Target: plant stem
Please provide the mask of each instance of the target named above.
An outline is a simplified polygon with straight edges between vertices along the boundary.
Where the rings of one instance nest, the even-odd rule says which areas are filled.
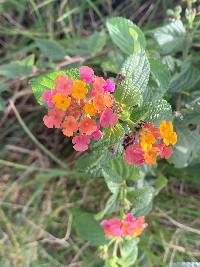
[[[67,170],[63,169],[56,169],[48,168],[50,169],[45,168],[41,168],[33,165],[32,167],[31,165],[29,166],[25,165],[16,163],[9,161],[0,159],[0,165],[3,165],[9,167],[15,168],[21,170],[26,170],[28,169],[33,171],[44,172],[48,172],[50,173],[55,172],[55,175],[65,175],[74,174],[74,172],[72,171]]]

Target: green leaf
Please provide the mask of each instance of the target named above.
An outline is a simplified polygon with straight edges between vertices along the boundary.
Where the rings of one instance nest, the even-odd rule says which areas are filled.
[[[163,175],[158,175],[160,176],[156,177],[156,180],[154,185],[155,191],[156,189],[155,195],[156,195],[167,185],[168,181],[168,179]]]
[[[118,101],[123,104],[127,105],[129,107],[133,107],[133,106],[138,104],[142,101],[142,97],[143,93],[146,89],[148,83],[150,71],[150,68],[148,60],[144,50],[141,51],[137,53],[135,53],[128,58],[123,65],[121,70],[121,74],[125,76],[125,80],[120,83],[116,91],[115,96],[117,100]]]
[[[107,36],[105,32],[103,31],[99,32],[95,32],[87,37],[79,39],[72,40],[72,41],[67,50],[67,52],[71,55],[90,56],[95,56],[98,52],[102,51],[102,50],[106,43]]]
[[[3,98],[2,98],[0,94],[0,111],[4,111],[5,107],[5,102]]]
[[[199,142],[200,138],[199,127],[193,130],[190,130],[188,126],[185,124],[184,120],[182,121],[175,120],[175,129],[177,133],[178,139],[177,143],[174,148],[174,152],[172,156],[169,161],[169,162],[174,164],[176,168],[183,168],[188,166],[193,163],[193,164],[196,163],[200,162],[199,157],[200,159],[200,144]]]
[[[48,58],[55,61],[64,59],[65,55],[65,50],[63,46],[62,46],[57,42],[53,40],[37,38],[35,40],[36,45],[40,50],[43,55]]]
[[[184,123],[187,124],[193,124],[200,125],[200,103],[198,97],[196,100],[191,103],[188,103],[186,107],[188,108],[182,110],[182,114],[184,118]]]
[[[120,266],[127,267],[133,266],[137,258],[138,254],[138,247],[137,245],[139,241],[139,238],[135,238],[135,239],[128,240],[124,240],[124,241],[121,248],[121,257],[119,261]]]
[[[94,215],[91,213],[84,211],[80,209],[72,209],[73,219],[74,224],[77,231],[81,239],[85,240],[90,241],[92,245],[97,246],[98,246],[102,245],[106,243],[103,230],[99,223],[99,222],[94,219]]]
[[[106,167],[114,172],[114,175],[119,175],[122,179],[123,180],[129,180],[136,181],[138,180],[140,176],[139,172],[139,168],[136,166],[132,165],[128,165],[121,156],[120,158],[113,159],[108,162],[106,166]]]
[[[127,19],[120,17],[114,17],[107,20],[106,25],[109,32],[111,38],[115,45],[119,47],[120,50],[124,53],[129,55],[131,54],[138,49],[138,44],[142,47],[144,48],[146,44],[145,38],[143,32],[131,21]]]
[[[120,142],[125,133],[125,131],[123,127],[122,128],[121,124],[117,123],[116,125],[110,128],[104,130],[103,137],[103,142],[107,143],[107,145],[112,145],[116,144]]]
[[[158,88],[158,90],[157,90],[160,96],[162,97],[168,89],[169,87],[170,77],[170,73],[168,67],[164,64],[162,63],[160,59],[156,58],[150,58],[150,64],[151,74],[154,80],[155,81]]]
[[[15,78],[27,76],[32,73],[33,69],[34,59],[34,55],[31,55],[27,57],[20,61],[15,61],[11,63],[1,65],[0,68],[0,75],[2,75],[9,79],[15,79]]]
[[[73,79],[78,79],[79,77],[79,73],[78,69],[74,68],[75,69],[70,69],[65,71],[61,70],[54,71],[46,74],[43,74],[34,78],[30,80],[30,83],[32,87],[32,90],[35,96],[37,101],[40,105],[44,104],[43,100],[42,99],[42,95],[45,90],[47,90],[55,88],[55,79],[58,75],[65,74],[70,78]]]
[[[181,71],[180,72],[175,74],[171,80],[170,84],[170,88],[172,92],[188,91],[192,89],[199,80],[200,82],[200,73],[199,69],[195,68],[192,64],[192,60],[190,59],[189,59],[185,61],[181,67]]]
[[[111,169],[109,167],[105,167],[104,165],[102,172],[106,183],[110,191],[114,194],[118,193],[119,190],[122,183],[123,179],[119,174],[115,172]]]
[[[151,186],[144,186],[144,187],[137,189],[134,190],[127,193],[127,197],[130,202],[132,202],[133,206],[134,213],[138,213],[141,210],[146,208],[150,204],[153,199],[154,193],[154,188]]]
[[[102,70],[106,72],[119,73],[122,65],[124,61],[124,57],[122,55],[119,51],[112,51],[107,55],[106,59],[101,63]]]
[[[162,27],[157,28],[154,32],[154,37],[158,43],[161,48],[163,53],[165,54],[169,54],[175,52],[181,51],[185,45],[186,30],[182,22],[183,21],[178,20],[173,22],[172,22]]]
[[[107,214],[119,211],[120,207],[119,202],[118,191],[116,194],[112,194],[108,199],[103,210],[97,214],[95,215],[95,219],[100,220]]]
[[[155,123],[157,123],[162,120],[171,120],[172,118],[172,113],[171,106],[166,100],[162,99],[159,99],[153,102],[150,102],[147,104],[148,110],[147,114],[145,118],[146,121],[151,121]]]

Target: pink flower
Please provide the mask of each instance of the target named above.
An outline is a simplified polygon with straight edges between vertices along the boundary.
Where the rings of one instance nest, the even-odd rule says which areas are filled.
[[[52,101],[52,96],[57,92],[53,89],[51,90],[46,90],[44,91],[42,96],[43,100],[47,103],[49,108],[53,108],[54,106],[53,102]]]
[[[124,217],[122,227],[123,235],[126,236],[131,235],[132,233],[136,228],[135,224],[136,220],[136,218],[132,215],[134,214],[130,213],[128,214]]]
[[[70,95],[72,91],[73,81],[69,79],[66,75],[59,75],[55,80],[56,86],[55,90],[57,91],[55,92],[62,94],[60,95],[66,96]]]
[[[129,146],[128,146],[125,151],[124,154],[124,159],[130,164],[142,165],[145,162],[144,153],[139,145],[134,144]]]
[[[121,227],[121,222],[120,220],[116,218],[113,218],[109,220],[104,220],[101,222],[101,226],[103,227],[105,234],[108,237],[117,237],[122,236],[123,233]]]
[[[123,236],[130,236],[134,238],[138,236],[143,232],[147,225],[144,220],[144,217],[142,216],[135,218],[132,213],[130,213],[126,215],[122,221],[122,226]]]
[[[81,134],[91,135],[91,134],[97,130],[97,125],[96,121],[93,120],[87,117],[84,118],[83,117],[79,123],[79,130]]]
[[[118,116],[115,112],[114,114],[111,108],[106,108],[102,113],[100,119],[100,123],[102,127],[107,128],[108,128],[115,125],[117,123],[118,119]]]
[[[103,227],[105,234],[108,237],[129,237],[134,238],[138,236],[143,232],[147,225],[144,220],[144,217],[142,216],[138,218],[135,218],[132,213],[129,213],[121,220],[114,218],[108,220],[104,220],[101,222],[101,226]]]
[[[115,90],[115,84],[113,80],[109,79],[108,80],[107,78],[106,83],[103,88],[104,88],[104,91],[107,92],[113,93]]]
[[[68,137],[70,137],[74,135],[72,134],[78,130],[78,122],[77,122],[75,117],[71,116],[67,116],[69,117],[66,117],[64,122],[62,123],[63,133],[65,135]]]
[[[146,122],[144,126],[144,128],[148,129],[153,135],[155,138],[160,138],[159,128],[155,127],[154,126],[151,122]]]
[[[49,128],[54,128],[52,127],[58,128],[62,127],[61,126],[62,121],[65,114],[62,110],[54,109],[50,109],[48,112],[48,114],[44,116],[43,121],[45,125]]]
[[[160,157],[163,158],[168,159],[172,156],[173,152],[173,148],[171,146],[167,146],[163,143],[162,143],[155,145],[159,150]]]
[[[102,137],[102,132],[100,130],[100,124],[97,124],[97,128],[92,134],[92,138],[97,141],[98,140]]]
[[[73,137],[72,142],[74,144],[73,148],[77,151],[86,151],[88,148],[89,143],[90,145],[90,136],[84,135],[81,135]]]
[[[80,70],[80,79],[86,82],[87,83],[93,83],[94,81],[94,73],[93,69],[88,67],[89,66],[81,66],[79,70]]]

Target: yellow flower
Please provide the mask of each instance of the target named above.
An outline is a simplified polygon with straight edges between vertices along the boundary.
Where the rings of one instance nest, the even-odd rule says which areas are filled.
[[[86,105],[83,106],[83,111],[84,109],[85,113],[91,116],[95,116],[97,112],[97,111],[94,107],[93,103],[88,102],[84,104]]]
[[[80,80],[78,80],[74,81],[74,82],[72,90],[72,96],[77,99],[84,99],[85,95],[87,94],[88,90],[86,87],[86,83],[85,82]]]
[[[144,154],[145,162],[146,163],[150,165],[156,164],[156,159],[159,153],[159,151],[156,147],[152,147],[149,151]]]
[[[60,109],[64,111],[67,110],[70,105],[71,101],[71,98],[69,97],[64,96],[58,93],[52,96],[52,102],[55,104],[56,108]]]
[[[163,139],[163,141],[167,146],[171,144],[173,145],[176,144],[177,140],[177,135],[175,131],[173,129],[173,125],[171,121],[166,121],[164,120],[160,122],[159,131],[160,129],[160,134]]]
[[[150,149],[151,149],[153,144],[155,144],[156,140],[155,136],[147,129],[143,129],[143,130],[140,135],[140,144],[143,151],[146,152]]]

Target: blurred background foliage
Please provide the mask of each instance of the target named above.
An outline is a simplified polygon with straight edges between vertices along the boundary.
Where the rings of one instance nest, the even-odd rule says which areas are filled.
[[[107,18],[113,16],[122,16],[128,18],[142,28],[147,40],[147,46],[153,79],[148,84],[157,83],[157,91],[152,93],[154,97],[161,95],[170,102],[175,112],[175,126],[180,138],[173,157],[168,164],[162,160],[156,168],[144,169],[143,174],[149,182],[156,180],[159,190],[168,183],[167,187],[155,198],[153,211],[149,214],[147,219],[149,226],[141,240],[138,260],[135,266],[161,267],[169,266],[178,261],[200,261],[200,245],[199,241],[200,229],[199,207],[200,161],[200,136],[199,132],[200,118],[200,75],[199,71],[200,59],[200,40],[199,23],[195,22],[192,28],[177,21],[170,27],[170,15],[179,18],[181,11],[176,5],[181,4],[184,10],[187,3],[183,1],[161,0],[138,1],[125,0],[121,1],[99,0],[43,0],[0,0],[0,55],[1,59],[0,72],[0,217],[0,266],[5,267],[17,266],[22,267],[46,266],[50,267],[79,266],[102,266],[96,251],[90,243],[82,239],[87,233],[75,227],[80,217],[76,209],[72,220],[70,209],[80,207],[97,213],[104,208],[108,195],[103,179],[99,178],[92,179],[78,173],[74,174],[73,168],[62,170],[63,161],[73,167],[80,155],[72,152],[72,146],[59,131],[46,129],[42,122],[45,110],[36,104],[28,80],[32,77],[50,70],[85,65],[92,65],[97,73],[115,77],[118,72],[126,56],[112,44],[105,23]],[[89,230],[95,232],[95,225],[90,225]],[[87,220],[84,225],[88,229]],[[153,97],[148,94],[147,99]]]

